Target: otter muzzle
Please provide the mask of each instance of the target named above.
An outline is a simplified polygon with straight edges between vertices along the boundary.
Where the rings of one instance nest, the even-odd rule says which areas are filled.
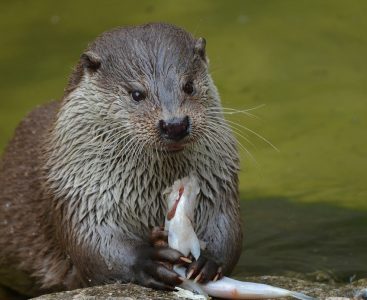
[[[189,133],[189,117],[187,116],[183,118],[173,118],[166,121],[164,120],[160,120],[159,123],[159,128],[161,136],[166,139],[171,140],[178,141],[182,139],[188,135]]]

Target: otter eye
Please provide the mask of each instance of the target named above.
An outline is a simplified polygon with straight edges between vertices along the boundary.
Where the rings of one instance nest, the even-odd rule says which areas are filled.
[[[183,91],[187,94],[189,95],[193,95],[194,93],[194,86],[192,81],[188,81],[183,87]]]
[[[145,96],[144,92],[138,91],[139,90],[135,90],[131,92],[131,97],[132,97],[134,101],[138,102],[144,100],[146,96]]]

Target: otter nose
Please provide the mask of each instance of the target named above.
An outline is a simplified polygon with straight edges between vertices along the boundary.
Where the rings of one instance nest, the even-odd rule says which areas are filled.
[[[184,138],[184,137],[188,135],[189,131],[189,117],[187,116],[183,118],[173,118],[169,120],[165,121],[166,120],[160,120],[159,123],[159,127],[161,135],[164,138],[177,141]]]

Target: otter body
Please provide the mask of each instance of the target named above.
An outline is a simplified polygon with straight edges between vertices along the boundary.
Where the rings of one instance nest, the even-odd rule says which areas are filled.
[[[207,244],[206,260],[194,271],[203,273],[209,281],[215,274],[214,266],[222,266],[225,274],[231,272],[240,255],[242,240],[239,211],[238,190],[238,159],[235,140],[221,113],[220,99],[208,71],[204,40],[194,38],[184,30],[167,24],[149,24],[144,26],[120,28],[103,34],[93,42],[82,56],[70,79],[62,100],[36,109],[20,124],[2,159],[0,167],[0,285],[30,296],[48,292],[113,282],[132,282],[156,288],[169,289],[181,282],[176,275],[159,261],[178,262],[181,253],[169,248],[153,248],[149,242],[150,228],[163,224],[167,208],[161,193],[176,180],[193,173],[197,176],[201,190],[198,201],[194,226],[199,238]]]

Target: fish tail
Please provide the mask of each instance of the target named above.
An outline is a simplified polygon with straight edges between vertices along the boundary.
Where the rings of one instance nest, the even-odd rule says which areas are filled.
[[[317,298],[314,298],[310,296],[308,296],[304,294],[297,292],[290,292],[290,296],[296,298],[296,299],[305,300],[317,300]]]

